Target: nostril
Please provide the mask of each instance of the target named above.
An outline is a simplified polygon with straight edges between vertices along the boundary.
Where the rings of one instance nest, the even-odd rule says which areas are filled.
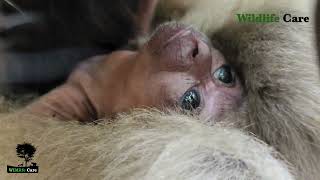
[[[193,49],[192,53],[192,57],[195,58],[197,58],[195,57],[199,54],[199,50],[198,43],[194,49]]]

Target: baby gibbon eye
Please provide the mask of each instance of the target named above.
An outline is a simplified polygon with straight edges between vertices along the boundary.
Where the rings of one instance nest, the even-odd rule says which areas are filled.
[[[191,90],[186,91],[182,97],[180,101],[180,105],[182,109],[190,111],[195,109],[199,107],[200,105],[200,97],[199,93],[195,89],[191,89]]]
[[[226,85],[224,86],[230,87],[234,85],[235,81],[235,73],[230,65],[223,65],[215,71],[213,75],[214,78],[221,82],[221,84]]]

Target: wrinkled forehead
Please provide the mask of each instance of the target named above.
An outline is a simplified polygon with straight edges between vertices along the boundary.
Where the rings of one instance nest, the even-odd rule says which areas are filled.
[[[194,75],[200,76],[204,76],[204,73],[208,74],[211,70],[213,64],[217,63],[217,61],[223,61],[224,58],[212,46],[209,39],[202,33],[194,29],[193,27],[178,23],[166,23],[166,24],[159,26],[149,39],[145,44],[143,48],[145,54],[149,56],[148,60],[153,61],[155,68],[160,71],[175,72],[189,72]]]
[[[176,22],[167,22],[169,23],[165,23],[158,26],[147,40],[144,46],[152,52],[156,54],[159,51],[167,46],[171,43],[179,38],[183,37],[187,38],[188,37],[195,37],[211,46],[211,43],[208,37],[199,31],[195,29],[192,25],[188,25]]]

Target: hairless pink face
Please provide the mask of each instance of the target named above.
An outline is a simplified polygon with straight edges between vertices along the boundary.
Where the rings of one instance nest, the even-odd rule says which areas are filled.
[[[142,71],[149,69],[148,75],[143,80],[147,87],[142,88],[147,91],[143,93],[146,96],[153,97],[157,99],[155,104],[175,104],[186,110],[191,110],[200,114],[203,118],[216,117],[227,111],[238,107],[241,101],[242,95],[242,89],[238,78],[232,67],[227,64],[223,56],[218,50],[213,47],[207,37],[192,28],[192,27],[174,23],[161,25],[155,32],[149,41],[145,45],[142,50],[140,59],[141,63]]]
[[[175,23],[171,23],[160,26],[146,43],[139,51],[118,51],[106,56],[102,56],[94,60],[88,61],[85,65],[81,65],[71,76],[65,85],[50,93],[33,107],[37,112],[49,109],[49,115],[57,115],[63,118],[76,118],[81,120],[98,118],[111,115],[128,110],[132,108],[143,107],[159,107],[157,108],[178,106],[185,110],[197,113],[203,118],[208,118],[221,116],[224,113],[239,106],[242,96],[242,88],[238,79],[232,67],[227,64],[222,54],[210,44],[210,41],[202,34],[190,27]],[[43,104],[38,107],[37,104]]]

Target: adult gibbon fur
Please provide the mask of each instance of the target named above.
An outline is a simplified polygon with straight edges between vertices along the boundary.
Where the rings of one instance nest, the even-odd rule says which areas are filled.
[[[294,179],[288,171],[288,166],[276,159],[277,155],[272,149],[253,137],[246,135],[238,130],[218,126],[210,127],[203,125],[194,118],[172,112],[168,114],[154,110],[137,110],[126,114],[122,114],[112,121],[102,120],[96,124],[89,124],[85,125],[72,122],[66,122],[36,117],[10,115],[1,117],[0,126],[0,143],[1,152],[0,161],[3,168],[0,178],[5,179],[102,179],[108,180],[121,179],[213,179],[280,180],[289,180]],[[7,174],[4,170],[7,165],[17,165],[20,161],[15,152],[16,144],[24,141],[32,143],[37,149],[32,161],[37,163],[39,167],[39,174]]]
[[[206,33],[240,74],[246,95],[242,106],[239,110],[220,119],[213,119],[208,123],[214,127],[203,126],[201,119],[175,114],[168,115],[164,113],[145,111],[132,112],[127,115],[120,116],[112,121],[103,120],[96,125],[80,125],[74,122],[60,122],[32,117],[27,117],[18,113],[2,117],[0,123],[1,152],[0,159],[3,167],[18,161],[14,153],[16,144],[28,141],[36,146],[38,150],[35,160],[42,169],[38,175],[29,175],[22,178],[38,179],[144,179],[277,179],[290,179],[315,180],[319,177],[320,167],[320,91],[318,61],[316,52],[314,27],[312,23],[241,24],[232,21],[233,12],[253,10],[257,12],[274,11],[285,11],[303,14],[307,13],[303,8],[299,12],[299,6],[293,7],[294,3],[277,7],[271,3],[267,6],[251,6],[255,1],[246,5],[240,4],[245,1],[233,1],[228,3],[236,3],[230,11],[222,9],[223,3],[216,1],[199,1],[197,6],[193,4],[188,8],[182,8],[183,21],[194,25]],[[199,7],[195,16],[190,13],[200,4],[210,8],[210,13]],[[5,179],[19,179],[23,176],[3,173]],[[252,135],[265,142],[268,146],[256,141]],[[213,12],[221,12],[218,17],[209,15]],[[213,21],[221,17],[230,17],[222,21]],[[270,147],[279,152],[280,156],[275,155]],[[209,26],[203,26],[199,21],[206,22]],[[289,162],[290,166],[286,166],[282,161]],[[243,136],[242,130],[250,133]]]
[[[228,60],[240,71],[247,93],[248,117],[247,121],[239,120],[244,125],[248,125],[248,130],[270,145],[274,147],[292,163],[298,168],[298,179],[317,179],[320,167],[319,134],[320,130],[319,113],[319,71],[317,63],[318,58],[316,52],[314,22],[314,1],[247,1],[240,0],[221,2],[203,0],[199,2],[175,0],[177,1],[160,1],[160,9],[168,9],[179,13],[174,13],[172,17],[189,24],[192,24],[212,38],[221,48],[224,55],[229,56]],[[308,23],[245,24],[236,22],[235,13],[251,13],[274,13],[278,14],[291,13],[297,16],[309,16],[312,21]]]

